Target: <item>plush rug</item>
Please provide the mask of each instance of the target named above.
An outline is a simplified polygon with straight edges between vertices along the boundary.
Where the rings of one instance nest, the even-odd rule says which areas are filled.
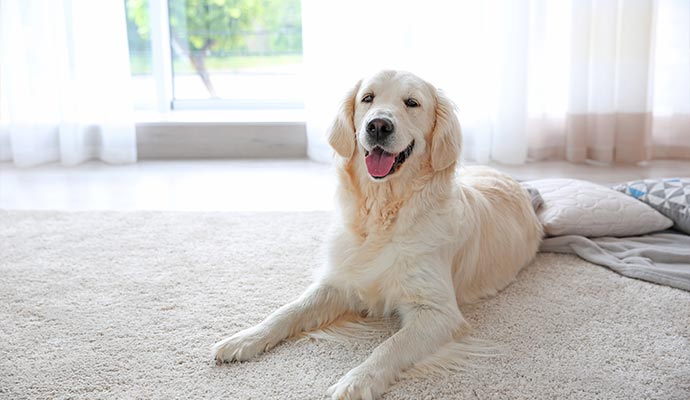
[[[298,295],[311,281],[311,273],[323,260],[321,250],[331,217],[326,213],[264,213],[260,214],[198,213],[30,212],[0,211],[0,398],[120,399],[129,398],[323,399],[326,388],[365,358],[384,337],[345,343],[317,340],[290,341],[252,361],[216,367],[211,361],[210,346],[223,337],[260,321],[268,313]],[[627,278],[571,255],[542,254],[520,274],[516,282],[494,298],[462,309],[476,330],[476,336],[505,345],[506,356],[477,360],[477,367],[463,373],[405,380],[393,386],[384,399],[571,399],[690,398],[690,293]]]

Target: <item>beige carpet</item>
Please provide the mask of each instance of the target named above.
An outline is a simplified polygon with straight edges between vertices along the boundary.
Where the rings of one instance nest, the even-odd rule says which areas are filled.
[[[311,271],[323,260],[320,252],[330,215],[323,213],[278,214],[178,213],[77,213],[0,211],[0,399],[53,398],[67,399],[130,398],[323,399],[326,388],[367,357],[379,340],[339,343],[320,341],[289,342],[251,362],[216,367],[210,360],[210,346],[224,336],[255,323],[272,310],[298,295],[309,284]],[[623,277],[568,255],[543,254],[519,276],[518,281],[496,297],[463,310],[480,336],[502,343],[510,349],[508,356],[479,361],[480,368],[449,376],[407,380],[395,385],[385,399],[629,399],[633,398],[690,399],[690,293]]]

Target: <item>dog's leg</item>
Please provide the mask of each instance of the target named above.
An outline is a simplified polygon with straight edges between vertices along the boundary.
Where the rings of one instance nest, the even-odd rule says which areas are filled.
[[[439,348],[453,339],[454,334],[462,330],[467,325],[455,304],[439,307],[426,304],[404,304],[399,310],[402,320],[402,328],[390,338],[376,348],[369,358],[364,362],[350,371],[334,385],[330,387],[328,393],[335,399],[346,399],[350,400],[361,399],[373,400],[382,395],[385,391],[399,376],[401,372],[412,367],[415,363],[436,352]]]
[[[262,353],[290,336],[328,324],[347,311],[346,300],[339,290],[333,287],[319,284],[313,284],[296,300],[278,309],[257,325],[239,332],[213,345],[213,355],[217,363],[236,361],[243,361]]]

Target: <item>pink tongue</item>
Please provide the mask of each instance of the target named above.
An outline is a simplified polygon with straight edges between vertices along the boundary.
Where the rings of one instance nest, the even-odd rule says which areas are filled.
[[[387,175],[390,171],[395,161],[395,155],[386,152],[379,147],[375,147],[370,153],[365,160],[369,173],[374,177],[383,177]]]

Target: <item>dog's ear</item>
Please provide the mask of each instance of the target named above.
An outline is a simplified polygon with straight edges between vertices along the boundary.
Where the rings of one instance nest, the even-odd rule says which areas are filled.
[[[449,98],[441,91],[437,90],[436,120],[434,129],[431,135],[431,164],[434,171],[440,171],[455,165],[460,155],[462,142],[460,124],[455,111],[455,106]]]
[[[353,88],[348,91],[346,96],[341,103],[340,108],[336,117],[329,129],[328,142],[340,156],[349,159],[353,155],[356,144],[356,134],[354,124],[354,119],[355,97],[361,84],[360,80]]]

